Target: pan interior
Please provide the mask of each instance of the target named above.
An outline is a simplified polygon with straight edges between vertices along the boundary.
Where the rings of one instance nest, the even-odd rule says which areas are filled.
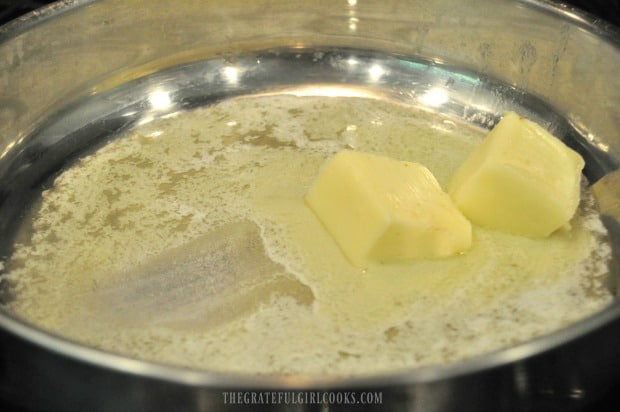
[[[589,185],[613,171],[613,160],[584,140],[563,117],[532,96],[523,96],[512,88],[465,71],[417,59],[349,49],[266,51],[229,60],[211,60],[175,67],[101,93],[55,114],[1,164],[7,194],[1,214],[3,226],[14,235],[4,242],[3,300],[9,313],[78,342],[137,358],[216,371],[288,374],[363,374],[454,362],[549,333],[601,310],[612,302],[616,290],[609,269],[613,248]],[[325,159],[343,147],[371,151],[426,164],[442,184],[505,110],[514,110],[542,124],[587,158],[581,207],[571,229],[539,242],[475,228],[476,247],[467,255],[440,261],[351,269],[303,202],[303,196]],[[25,214],[16,207],[26,199],[33,205]]]

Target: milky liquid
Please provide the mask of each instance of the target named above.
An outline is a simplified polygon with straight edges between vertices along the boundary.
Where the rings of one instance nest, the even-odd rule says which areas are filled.
[[[561,230],[546,239],[530,239],[473,227],[473,248],[461,256],[396,264],[372,264],[362,269],[352,267],[303,199],[324,161],[345,147],[425,164],[444,187],[451,174],[482,138],[482,132],[402,106],[374,99],[280,95],[234,99],[139,126],[64,172],[44,194],[31,224],[7,266],[15,298],[8,308],[28,320],[70,338],[109,351],[143,359],[217,371],[298,374],[362,374],[453,362],[520,342],[557,329],[597,311],[613,301],[604,285],[610,251],[590,193],[584,191],[583,202],[569,230]]]

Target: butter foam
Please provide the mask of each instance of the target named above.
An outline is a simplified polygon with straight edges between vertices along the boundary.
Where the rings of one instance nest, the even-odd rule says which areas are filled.
[[[443,127],[442,118],[388,102],[358,98],[297,97],[284,95],[236,99],[141,125],[65,170],[43,196],[6,267],[15,299],[7,305],[18,316],[76,341],[132,357],[210,370],[268,374],[364,374],[454,362],[520,342],[558,329],[602,309],[613,300],[604,283],[611,252],[592,197],[584,187],[583,202],[569,230],[558,231],[547,239],[528,239],[474,227],[474,244],[469,252],[450,258],[388,265],[372,264],[362,269],[352,267],[302,199],[324,160],[345,147],[425,164],[444,187],[450,175],[481,140],[482,132],[465,127]],[[180,327],[160,319],[165,315],[149,302],[149,292],[159,299],[178,299],[166,305],[165,319],[175,319],[188,313],[182,299],[196,299],[201,286],[184,275],[169,276],[170,271],[182,264],[184,247],[215,235],[226,238],[221,229],[239,222],[251,222],[263,245],[255,259],[272,262],[274,274],[255,278],[225,302],[226,322],[203,322],[200,316],[219,316],[217,312],[191,313]],[[155,261],[164,268],[159,290],[122,295],[121,290],[137,290],[149,281],[148,265]],[[190,265],[193,279],[216,264],[207,257],[204,264]],[[116,294],[121,309],[114,316],[106,311],[107,297]],[[223,276],[218,290],[236,287]],[[156,261],[172,250],[180,251],[163,261]],[[255,288],[262,282],[271,282],[269,288]],[[241,239],[231,250],[243,250]],[[144,317],[131,312],[148,311]]]

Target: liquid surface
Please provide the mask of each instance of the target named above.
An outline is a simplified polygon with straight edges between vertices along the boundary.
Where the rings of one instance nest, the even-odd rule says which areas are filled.
[[[282,95],[235,99],[145,124],[83,159],[59,176],[33,213],[31,227],[24,229],[14,256],[6,263],[15,298],[8,308],[30,322],[92,346],[138,358],[217,371],[298,374],[363,374],[458,361],[547,333],[597,311],[611,302],[612,296],[604,285],[610,251],[590,193],[585,190],[581,206],[569,229],[559,231],[547,239],[533,240],[474,227],[474,246],[465,254],[449,258],[387,265],[373,264],[363,269],[352,267],[302,199],[325,160],[345,147],[425,164],[444,188],[451,174],[482,138],[482,133],[445,119],[391,103],[366,98],[318,97]]]

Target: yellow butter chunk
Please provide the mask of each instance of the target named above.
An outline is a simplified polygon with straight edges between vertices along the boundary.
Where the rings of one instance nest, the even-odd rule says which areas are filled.
[[[349,150],[345,150],[338,153],[323,166],[318,177],[305,197],[307,202],[352,264],[362,266],[371,261],[390,262],[420,258],[432,258],[449,256],[468,249],[471,244],[471,225],[453,204],[450,198],[442,189],[430,171],[420,164],[396,160],[386,157]]]
[[[546,237],[569,222],[578,207],[580,196],[580,182],[584,161],[581,156],[537,124],[509,111],[486,137],[483,142],[465,161],[453,176],[448,186],[448,191],[457,206],[472,222],[481,226],[513,234],[536,238]]]

